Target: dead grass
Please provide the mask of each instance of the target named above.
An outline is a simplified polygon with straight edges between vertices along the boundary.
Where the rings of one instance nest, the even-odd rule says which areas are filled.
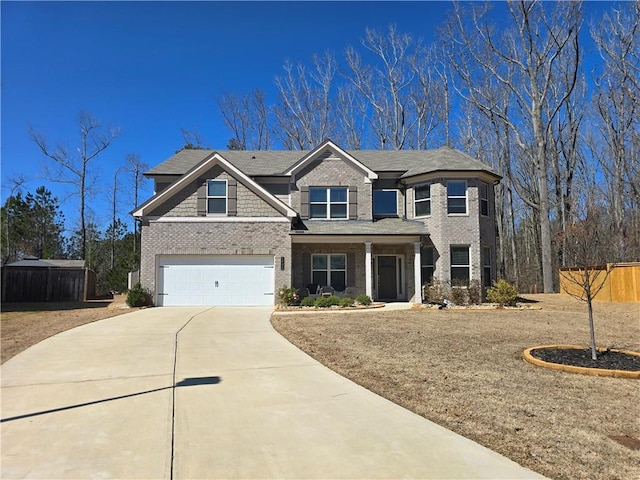
[[[95,321],[132,311],[122,308],[125,304],[125,295],[118,295],[114,299],[83,302],[20,303],[10,304],[3,304],[0,316],[1,364],[5,362],[22,351],[39,342],[58,333]]]
[[[453,310],[367,311],[361,312],[275,315],[272,320],[274,327],[293,343],[332,369],[400,405],[490,448],[539,473],[554,478],[621,479],[640,478],[640,451],[633,451],[608,437],[617,435],[640,438],[640,383],[636,380],[585,376],[539,368],[523,362],[522,353],[527,346],[558,343],[588,344],[586,306],[569,297],[560,295],[527,295],[532,310]],[[638,304],[596,304],[596,336],[598,345],[640,351],[640,316]]]

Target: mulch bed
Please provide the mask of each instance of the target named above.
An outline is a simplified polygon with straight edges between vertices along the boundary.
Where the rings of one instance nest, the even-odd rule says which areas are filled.
[[[552,363],[582,367],[601,369],[619,370],[628,371],[640,371],[640,356],[633,355],[619,352],[607,351],[598,352],[598,358],[595,362],[591,357],[591,350],[587,348],[583,349],[551,348],[531,350],[531,355],[541,360]]]

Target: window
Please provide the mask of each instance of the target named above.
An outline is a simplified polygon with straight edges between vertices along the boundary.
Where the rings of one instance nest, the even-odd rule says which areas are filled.
[[[430,184],[425,184],[421,185],[416,185],[414,188],[414,193],[415,197],[414,204],[414,211],[415,217],[426,216],[431,215],[431,203]]]
[[[492,273],[491,264],[492,256],[491,247],[482,247],[482,256],[483,278],[483,287],[491,287],[492,283]]]
[[[312,257],[312,283],[324,286],[329,285],[338,291],[343,291],[346,286],[346,254],[314,254]]]
[[[430,246],[422,247],[421,252],[421,276],[422,284],[430,283],[433,281],[434,271],[434,247]]]
[[[461,284],[468,285],[470,278],[469,247],[467,246],[451,246],[450,249],[451,281],[452,285],[456,286]]]
[[[447,184],[447,196],[448,214],[467,214],[467,192],[466,194],[467,186],[466,181],[449,181]]]
[[[346,219],[348,207],[348,196],[346,187],[335,187],[327,188],[311,187],[309,190],[309,199],[310,201],[309,218],[315,218]]]
[[[373,190],[373,208],[375,216],[398,216],[397,201],[397,190]]]
[[[489,216],[489,185],[482,183],[480,185],[480,207],[482,216]]]
[[[212,214],[227,214],[227,180],[207,180],[207,213]]]

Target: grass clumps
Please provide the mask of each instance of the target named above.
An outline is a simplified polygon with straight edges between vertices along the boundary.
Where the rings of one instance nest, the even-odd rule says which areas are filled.
[[[129,290],[127,294],[126,302],[129,307],[138,307],[147,306],[151,305],[151,296],[149,292],[141,286],[140,282],[137,282],[134,287]]]

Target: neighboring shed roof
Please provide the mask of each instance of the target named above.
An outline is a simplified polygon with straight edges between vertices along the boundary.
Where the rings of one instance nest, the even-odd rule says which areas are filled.
[[[398,218],[388,218],[375,221],[369,221],[355,220],[351,221],[341,220],[334,221],[318,220],[305,220],[303,225],[298,225],[291,233],[295,235],[427,235],[428,233],[423,222],[403,220]]]
[[[492,168],[476,159],[460,151],[446,147],[442,147],[434,150],[351,150],[346,152],[374,172],[400,172],[404,178],[434,171],[457,171],[462,170],[483,171],[500,178]],[[247,150],[243,151],[225,150],[218,152],[226,159],[249,176],[281,176],[310,152],[306,150]],[[145,173],[150,176],[161,175],[182,175],[214,152],[213,150],[182,150]]]
[[[48,259],[44,260],[40,259],[27,258],[22,260],[5,265],[5,266],[20,267],[55,268],[76,268],[80,269],[85,268],[85,260]]]

